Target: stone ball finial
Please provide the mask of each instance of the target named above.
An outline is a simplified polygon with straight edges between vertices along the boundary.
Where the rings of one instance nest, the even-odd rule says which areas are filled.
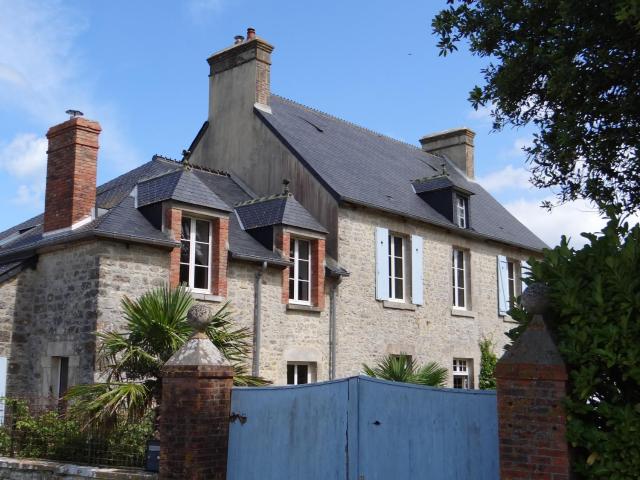
[[[549,288],[542,283],[535,283],[530,285],[529,285],[522,295],[521,299],[521,303],[526,310],[531,314],[536,315],[543,315],[550,309]]]
[[[196,332],[205,332],[207,328],[211,321],[211,312],[209,308],[205,305],[201,304],[196,304],[189,309],[187,316],[187,321],[189,325],[193,327]]]

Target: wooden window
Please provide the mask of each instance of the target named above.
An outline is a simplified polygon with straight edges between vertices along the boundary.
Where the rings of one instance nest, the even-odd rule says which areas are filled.
[[[466,198],[460,195],[456,195],[456,222],[459,227],[463,228],[467,228],[467,219],[468,203]]]
[[[468,277],[466,255],[464,250],[454,248],[452,252],[452,282],[453,306],[457,308],[468,309],[468,300],[467,302],[468,292],[467,279]]]
[[[299,385],[311,383],[315,382],[315,363],[309,363],[289,362],[287,365],[287,385]]]
[[[185,284],[195,291],[210,292],[211,266],[211,252],[212,228],[211,221],[182,216],[181,241],[180,270],[179,280],[181,284]]]
[[[472,363],[472,359],[459,359],[453,358],[453,388],[466,389],[472,388],[472,369],[471,367]]]
[[[311,241],[295,238],[291,238],[290,243],[290,259],[293,265],[289,269],[289,299],[290,303],[296,303],[310,305],[311,281]]]
[[[400,236],[390,234],[388,243],[389,283],[389,300],[401,301],[405,300],[405,251],[405,239]]]

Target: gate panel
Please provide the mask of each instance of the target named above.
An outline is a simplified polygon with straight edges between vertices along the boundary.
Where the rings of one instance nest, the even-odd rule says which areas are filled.
[[[415,479],[462,480],[494,480],[499,479],[497,409],[495,392],[431,388],[383,381],[360,376],[359,381],[359,438],[358,453],[359,473],[364,480]]]
[[[233,388],[231,405],[232,417],[229,439],[228,480],[266,480],[270,479],[343,480],[347,479],[347,440],[349,381],[345,380],[292,387]]]

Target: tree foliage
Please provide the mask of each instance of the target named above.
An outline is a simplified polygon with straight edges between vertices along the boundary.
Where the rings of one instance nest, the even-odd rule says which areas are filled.
[[[438,387],[444,387],[448,376],[447,369],[434,362],[430,362],[419,368],[413,358],[408,355],[400,354],[402,355],[388,355],[372,368],[363,363],[363,370],[367,376],[398,382],[410,383]]]
[[[492,109],[495,130],[507,125],[520,126],[532,123],[538,128],[532,146],[526,149],[535,185],[539,187],[557,187],[560,201],[584,197],[605,205],[620,204],[628,211],[640,209],[640,164],[637,157],[640,137],[640,0],[613,0],[591,1],[569,0],[523,2],[516,0],[447,0],[448,7],[439,12],[432,21],[433,32],[439,37],[438,47],[442,56],[454,52],[462,41],[468,45],[472,54],[488,59],[488,65],[483,69],[484,85],[472,88],[469,99],[474,107],[486,106]]]
[[[97,333],[99,343],[97,363],[99,372],[105,381],[92,384],[77,385],[71,388],[66,397],[70,401],[75,412],[88,422],[114,422],[118,417],[127,416],[130,420],[144,417],[161,399],[161,387],[160,370],[169,359],[194,333],[187,321],[187,314],[194,302],[189,290],[182,286],[174,289],[163,287],[148,291],[135,301],[125,296],[122,301],[122,308],[127,327],[124,332],[110,331]],[[235,370],[234,383],[243,386],[268,384],[266,380],[248,375],[246,363],[251,347],[251,334],[247,328],[237,328],[232,325],[228,303],[224,304],[213,314],[206,332],[212,342],[232,364]]]
[[[575,448],[573,467],[580,478],[595,479],[624,479],[637,478],[640,468],[640,225],[631,228],[614,217],[600,234],[583,234],[590,242],[580,250],[576,251],[568,246],[566,238],[554,250],[546,250],[542,261],[531,261],[531,282],[544,282],[548,287],[553,312],[545,317],[569,370],[568,413],[568,439]],[[526,313],[519,306],[512,313],[524,325],[528,320]],[[509,334],[515,339],[522,330],[522,325]]]
[[[496,387],[495,370],[498,360],[497,356],[494,351],[494,342],[489,338],[483,338],[479,343],[481,354],[479,381],[479,389],[495,389]]]

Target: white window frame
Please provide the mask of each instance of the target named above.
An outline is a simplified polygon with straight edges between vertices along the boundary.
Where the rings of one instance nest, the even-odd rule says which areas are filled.
[[[515,260],[511,259],[507,259],[507,288],[509,297],[508,300],[508,304],[510,308],[513,308],[514,298],[519,295],[518,282],[519,277],[517,264],[520,263]]]
[[[469,278],[467,252],[463,249],[453,247],[452,252],[452,297],[452,304],[453,308],[464,310],[469,310]],[[463,294],[463,299],[464,305],[459,305],[459,299],[458,290],[462,290]],[[460,269],[463,273],[462,275],[463,283],[460,287],[458,273]],[[458,265],[461,252],[462,266]]]
[[[290,239],[291,244],[289,248],[293,247],[294,256],[289,258],[293,262],[293,266],[290,269],[289,281],[293,279],[294,290],[289,292],[289,303],[304,305],[311,305],[312,295],[312,240],[304,238],[292,237]],[[299,248],[300,242],[305,242],[309,244],[308,253],[308,280],[298,279],[299,263],[300,263]],[[299,282],[308,282],[308,300],[299,300]],[[293,292],[293,297],[290,296]]]
[[[314,373],[315,363],[307,362],[287,362],[287,385],[302,385],[306,384],[315,383]],[[299,366],[307,366],[307,383],[299,383]],[[294,370],[294,383],[290,384],[288,382],[288,372],[289,366],[293,366]]]
[[[180,242],[187,240],[182,238],[182,221],[189,219],[191,223],[190,227],[189,250],[189,263],[178,262],[180,266],[184,265],[188,265],[189,276],[188,281],[188,286],[191,291],[197,293],[211,293],[212,261],[213,226],[213,222],[209,219],[191,215],[189,214],[183,214],[180,225]],[[209,248],[208,254],[207,277],[207,287],[203,289],[204,288],[194,288],[195,266],[195,255],[196,251],[195,247],[196,243],[202,244],[203,242],[196,242],[196,221],[207,222],[209,226],[209,240],[208,244]]]
[[[389,233],[388,261],[389,263],[389,301],[400,302],[405,302],[407,298],[407,261],[406,254],[407,250],[406,245],[406,238],[400,235]],[[395,272],[395,258],[401,258],[402,262],[402,277],[396,277]],[[402,298],[396,297],[395,279],[402,279],[402,288],[403,294]],[[402,247],[401,250],[401,257],[395,257],[395,239],[400,239]]]
[[[472,380],[472,368],[471,370],[472,361],[471,359],[455,358],[454,357],[452,366],[453,380],[453,388],[468,389],[473,389]],[[456,379],[462,379],[463,383],[462,387],[455,387]]]
[[[468,206],[467,200],[463,195],[456,194],[456,220],[457,225],[461,228],[467,228],[467,209],[468,211],[467,204]]]

